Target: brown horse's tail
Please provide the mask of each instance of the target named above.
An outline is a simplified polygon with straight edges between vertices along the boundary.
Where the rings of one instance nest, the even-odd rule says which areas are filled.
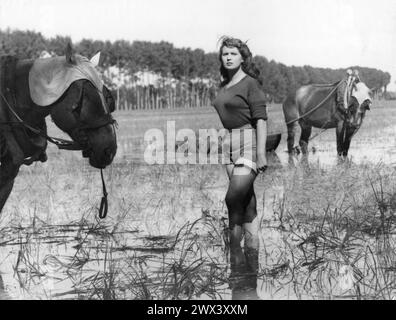
[[[294,119],[298,119],[299,115],[298,107],[296,99],[296,94],[294,91],[293,93],[288,95],[282,105],[285,121],[287,125],[292,123]]]

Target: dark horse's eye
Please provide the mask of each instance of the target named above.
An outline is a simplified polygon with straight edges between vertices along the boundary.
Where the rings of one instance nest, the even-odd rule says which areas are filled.
[[[106,86],[103,86],[103,94],[107,105],[111,113],[115,111],[115,101],[111,92]]]

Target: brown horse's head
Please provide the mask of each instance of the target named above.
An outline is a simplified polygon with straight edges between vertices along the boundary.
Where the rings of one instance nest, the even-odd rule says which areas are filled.
[[[372,100],[370,94],[370,90],[363,82],[359,82],[354,85],[351,95],[350,102],[348,108],[348,125],[353,128],[357,131],[362,124],[365,116],[366,111],[369,110],[372,103]]]
[[[62,96],[53,105],[51,112],[51,116],[57,126],[64,131],[69,134],[75,143],[72,149],[77,150],[82,150],[83,156],[89,158],[89,164],[96,168],[104,168],[112,162],[117,150],[116,135],[114,125],[115,122],[111,115],[115,108],[115,103],[112,94],[101,82],[91,80],[90,73],[96,72],[90,62],[85,59],[84,62],[90,69],[86,72],[81,65],[77,65],[80,72],[87,73],[87,78],[74,81]],[[71,55],[71,52],[66,52],[66,59],[70,65],[77,64],[76,57]]]

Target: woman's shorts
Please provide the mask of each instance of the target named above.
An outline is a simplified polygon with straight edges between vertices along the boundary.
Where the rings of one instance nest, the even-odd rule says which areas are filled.
[[[256,162],[257,160],[256,151],[257,153],[256,130],[249,124],[242,127],[236,129],[228,130],[226,134],[223,139],[222,148],[222,153],[223,157],[222,162],[224,164],[232,164],[237,167],[241,166],[245,166],[251,169],[257,174],[257,167]]]

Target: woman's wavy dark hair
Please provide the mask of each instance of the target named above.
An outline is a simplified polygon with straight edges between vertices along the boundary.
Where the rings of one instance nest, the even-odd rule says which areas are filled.
[[[223,80],[220,86],[226,85],[230,80],[228,77],[228,72],[224,67],[222,61],[222,51],[224,47],[233,47],[237,48],[241,55],[243,59],[243,63],[241,65],[242,69],[245,73],[258,80],[260,84],[262,84],[262,80],[260,76],[260,72],[253,62],[252,54],[245,42],[243,42],[239,39],[234,38],[226,36],[222,36],[219,41],[221,43],[219,51],[219,60],[221,64],[220,71],[221,77],[222,75]]]

